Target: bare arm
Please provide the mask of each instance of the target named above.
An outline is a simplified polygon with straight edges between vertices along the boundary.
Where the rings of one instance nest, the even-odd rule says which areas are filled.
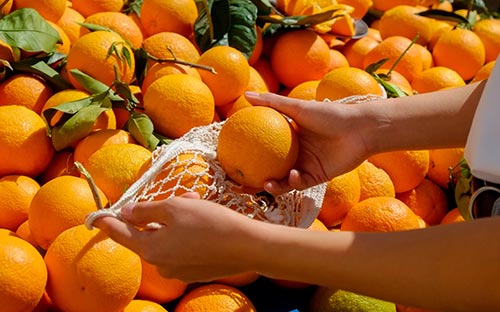
[[[480,82],[463,87],[401,98],[377,100],[359,104],[344,104],[298,100],[272,94],[262,94],[248,93],[247,98],[255,105],[262,105],[274,108],[292,118],[299,126],[300,153],[296,166],[283,181],[270,181],[263,186],[271,194],[278,194],[294,189],[304,189],[323,182],[353,169],[369,156],[379,152],[409,149],[425,149],[464,146],[474,113],[480,98],[485,82]]]
[[[300,281],[339,288],[403,304],[447,311],[500,311],[500,246],[497,241],[500,236],[500,218],[496,217],[411,231],[379,233],[330,232],[314,231],[271,224],[253,220],[229,209],[210,202],[184,198],[174,198],[164,201],[143,203],[127,207],[124,216],[126,220],[135,225],[156,221],[166,225],[161,230],[141,232],[129,225],[110,217],[96,220],[95,225],[106,231],[112,238],[135,251],[145,259],[159,267],[160,272],[169,278],[178,278],[188,282],[212,280],[219,277],[249,271],[256,271],[269,277]]]

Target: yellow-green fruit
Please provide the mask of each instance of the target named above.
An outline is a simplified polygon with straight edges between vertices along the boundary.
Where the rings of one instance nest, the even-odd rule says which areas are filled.
[[[393,303],[357,294],[352,292],[324,287],[318,287],[311,300],[309,311],[322,312],[371,312],[375,311],[380,312],[396,312],[396,305]]]

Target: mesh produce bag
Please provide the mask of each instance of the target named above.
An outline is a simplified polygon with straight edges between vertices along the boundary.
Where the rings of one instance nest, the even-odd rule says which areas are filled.
[[[317,216],[322,205],[326,187],[326,183],[315,186],[305,190],[293,190],[275,197],[262,193],[245,193],[243,187],[232,180],[227,176],[217,159],[216,151],[219,132],[225,121],[194,128],[183,136],[166,145],[159,146],[153,153],[151,165],[134,184],[129,187],[118,201],[108,208],[102,209],[88,215],[85,222],[88,228],[92,228],[95,220],[100,217],[109,216],[120,218],[120,210],[126,203],[133,202],[149,201],[167,198],[189,191],[197,191],[202,198],[224,205],[251,218],[272,223],[298,227],[308,227]],[[340,103],[358,103],[368,101],[380,97],[368,96],[356,96],[334,101]]]

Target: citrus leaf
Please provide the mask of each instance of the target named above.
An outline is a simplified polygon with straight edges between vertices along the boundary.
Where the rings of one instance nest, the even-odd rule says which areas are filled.
[[[109,91],[111,89],[107,85],[77,69],[70,69],[70,73],[78,82],[84,89],[92,94],[98,94]],[[111,101],[123,101],[123,99],[117,95],[111,92],[110,91],[108,95]]]
[[[109,28],[100,25],[88,23],[76,23],[86,28],[91,31],[106,31],[115,32]]]
[[[61,38],[58,32],[51,26],[45,20],[37,11],[31,8],[24,8],[16,10],[0,19],[0,39],[9,45],[16,47],[29,52],[37,52],[41,51],[49,53],[56,50],[56,44],[62,42]]]
[[[258,10],[257,13],[259,15],[269,15],[272,11],[273,7],[270,1],[268,0],[251,0]]]
[[[158,145],[159,141],[153,134],[154,130],[154,126],[151,120],[147,115],[143,113],[133,112],[131,116],[126,125],[127,129],[138,143],[147,148],[153,150]]]
[[[372,75],[384,64],[390,59],[388,58],[384,58],[372,64],[370,64],[366,67],[365,71]]]
[[[43,59],[32,58],[28,58],[19,62],[15,62],[11,64],[12,67],[15,71],[35,74],[43,78],[55,88],[58,90],[62,90],[67,89],[72,87],[70,83],[69,83],[62,77],[60,73],[48,65],[47,61]]]
[[[468,19],[460,15],[453,12],[450,12],[442,10],[434,9],[430,9],[432,10],[428,10],[417,13],[416,14],[421,16],[428,17],[440,20],[444,20],[454,22],[461,24],[467,24],[468,26],[469,22]]]
[[[227,45],[235,48],[242,52],[246,57],[250,56],[254,48],[257,38],[255,27],[257,16],[257,8],[253,2],[249,0],[207,0],[208,7],[201,6],[199,14],[194,26],[195,39],[202,52],[214,46],[219,45]]]
[[[76,113],[59,125],[59,124],[53,127],[51,132],[52,142],[55,149],[59,151],[70,146],[74,143],[88,135],[92,130],[94,124],[99,115],[110,108],[102,107],[98,104],[92,104],[79,109]]]

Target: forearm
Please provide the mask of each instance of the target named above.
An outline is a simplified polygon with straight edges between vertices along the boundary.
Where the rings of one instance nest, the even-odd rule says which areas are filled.
[[[401,149],[424,149],[454,147],[464,147],[475,110],[479,101],[485,83],[484,81],[459,88],[443,90],[436,92],[367,103],[360,107],[359,115],[363,125],[368,149],[372,153]]]
[[[260,233],[268,239],[257,245],[259,252],[252,251],[257,256],[256,267],[262,274],[277,278],[291,279],[348,290],[398,303],[448,311],[460,310],[479,311],[500,311],[500,246],[497,240],[500,235],[500,218],[491,218],[445,226],[430,227],[424,230],[384,233],[321,232],[290,229],[269,228]]]

